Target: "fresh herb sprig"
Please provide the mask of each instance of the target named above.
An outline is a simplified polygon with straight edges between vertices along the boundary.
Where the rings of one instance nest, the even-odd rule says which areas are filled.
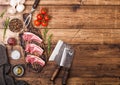
[[[46,41],[48,31],[50,31],[46,28],[45,28],[43,33],[44,35],[44,40]]]
[[[5,14],[6,10],[4,11],[0,14],[0,18],[3,18],[4,14]]]
[[[47,45],[47,54],[49,55],[50,54],[51,46],[51,41],[53,34],[48,35],[48,39],[47,37],[48,31],[49,31],[46,27],[43,32],[44,37],[43,35],[44,39],[44,40]]]
[[[48,47],[47,45],[48,53],[49,54],[50,54],[51,46],[51,41],[53,34],[50,34],[48,37],[47,41]]]
[[[9,21],[10,23],[10,18],[6,18],[6,20],[4,22],[4,28],[3,37],[3,41],[5,38],[7,28],[8,30]]]

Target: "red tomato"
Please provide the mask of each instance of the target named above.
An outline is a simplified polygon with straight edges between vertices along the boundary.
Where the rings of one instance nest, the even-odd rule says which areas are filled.
[[[34,20],[34,25],[36,26],[40,26],[41,22],[38,20]]]
[[[41,14],[45,15],[47,13],[47,9],[46,8],[42,8],[41,10]]]
[[[45,15],[44,18],[46,21],[50,20],[50,16],[49,15]]]
[[[44,20],[42,22],[42,26],[46,27],[47,25],[48,27],[48,22]]]
[[[37,14],[37,20],[42,20],[43,19],[43,15],[41,14]]]

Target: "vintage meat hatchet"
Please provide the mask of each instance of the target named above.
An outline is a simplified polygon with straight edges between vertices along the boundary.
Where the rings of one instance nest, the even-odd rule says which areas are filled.
[[[63,52],[64,49],[66,45],[63,41],[59,40],[51,55],[49,59],[49,61],[55,61],[55,62],[57,65],[57,67],[52,76],[50,79],[50,80],[54,81],[55,78],[59,72],[61,68],[60,64]]]
[[[61,61],[60,66],[63,66],[65,68],[64,75],[62,79],[62,85],[66,85],[66,84],[68,77],[71,65],[72,65],[72,63],[74,55],[74,50],[69,46],[67,46],[64,50]]]
[[[49,61],[55,61],[55,62],[57,65],[57,67],[52,76],[50,79],[50,80],[54,81],[61,68],[61,67],[65,68],[65,72],[62,82],[63,85],[67,84],[66,83],[66,81],[68,77],[69,72],[73,58],[74,51],[71,47],[71,46],[67,44],[60,40],[59,40],[49,59]]]

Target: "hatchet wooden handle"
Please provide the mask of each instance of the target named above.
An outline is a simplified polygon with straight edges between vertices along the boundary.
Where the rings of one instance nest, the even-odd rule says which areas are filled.
[[[64,74],[64,75],[62,79],[62,85],[66,85],[67,84],[67,80],[69,75],[69,70],[71,69],[66,68]]]
[[[61,66],[57,66],[57,67],[52,76],[50,79],[52,81],[54,81],[61,68]]]

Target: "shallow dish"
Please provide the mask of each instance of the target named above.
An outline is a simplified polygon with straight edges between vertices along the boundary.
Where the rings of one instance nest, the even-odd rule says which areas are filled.
[[[19,77],[23,76],[25,71],[23,66],[21,65],[15,65],[12,70],[12,71],[15,76]]]

